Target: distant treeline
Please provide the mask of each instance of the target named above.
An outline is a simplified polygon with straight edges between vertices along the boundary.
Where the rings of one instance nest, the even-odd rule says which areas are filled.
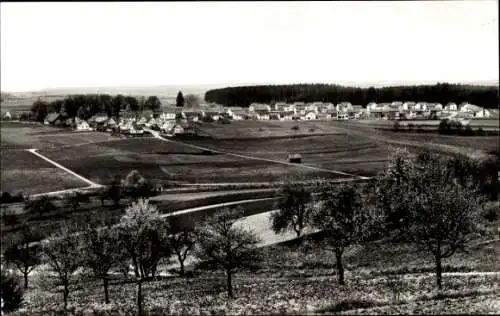
[[[330,102],[337,104],[344,101],[365,106],[370,102],[416,101],[445,103],[453,102],[459,104],[463,102],[467,102],[487,108],[498,108],[499,92],[498,86],[479,86],[439,83],[435,85],[403,86],[376,88],[364,88],[344,87],[339,85],[315,84],[271,85],[231,87],[206,91],[205,98],[206,102],[213,102],[228,106],[237,106],[248,107],[251,103],[296,102]]]
[[[98,113],[105,113],[109,116],[119,117],[120,110],[136,111],[151,110],[157,110],[161,108],[161,103],[158,97],[154,96],[144,97],[140,97],[117,95],[113,96],[106,94],[90,94],[72,95],[67,96],[63,99],[56,100],[51,102],[46,102],[40,99],[35,101],[31,109],[32,119],[39,121],[43,121],[48,113],[52,113],[56,112],[68,117],[78,117],[86,120]]]

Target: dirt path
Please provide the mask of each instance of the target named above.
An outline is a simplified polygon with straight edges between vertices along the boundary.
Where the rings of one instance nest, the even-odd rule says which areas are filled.
[[[151,130],[147,130],[156,138],[163,141],[179,144],[200,150],[204,150],[236,157],[252,160],[257,160],[297,167],[297,166],[318,171],[326,172],[330,173],[343,175],[365,180],[370,178],[366,177],[333,170],[316,167],[302,164],[299,164],[282,161],[252,156],[238,154],[200,146],[189,144],[179,141],[170,140],[163,137],[159,135],[159,132]]]
[[[72,171],[58,163],[37,152],[37,149],[27,149],[26,151],[30,152],[35,155],[42,159],[72,175],[84,182],[88,184],[90,188],[96,188],[101,187],[101,185],[89,180],[86,178]],[[37,195],[56,194],[54,193],[69,192],[75,190],[82,189],[80,188],[75,188],[77,189],[72,189],[59,191],[51,192],[43,194],[39,194]]]

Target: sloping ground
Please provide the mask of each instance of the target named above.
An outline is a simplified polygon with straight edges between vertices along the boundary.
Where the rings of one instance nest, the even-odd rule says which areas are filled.
[[[31,153],[23,150],[2,150],[0,159],[1,167],[0,166],[1,191],[13,193],[17,191],[29,194],[35,194],[86,186],[86,183],[45,161]]]
[[[137,170],[148,179],[154,181],[164,181],[169,180],[193,183],[234,182],[269,182],[280,181],[292,176],[311,178],[338,178],[343,176],[321,170],[313,170],[291,165],[286,165],[265,161],[261,161],[221,154],[204,153],[202,150],[176,143],[164,141],[152,138],[129,139],[89,144],[72,147],[67,146],[58,148],[40,150],[44,155],[64,165],[68,168],[98,183],[103,183],[115,175],[125,176],[132,170]]]
[[[340,132],[333,127],[325,124],[319,121],[312,122],[302,121],[298,122],[294,121],[259,121],[249,120],[247,121],[233,121],[229,124],[209,123],[200,123],[198,128],[201,134],[210,136],[217,139],[234,139],[263,138],[274,138],[324,134],[339,134]],[[299,129],[291,129],[296,126]]]
[[[1,127],[1,150],[9,148],[35,148],[39,149],[69,145],[74,145],[82,143],[99,142],[120,139],[105,133],[95,132],[76,132],[49,126],[42,125],[37,123],[33,124],[13,122],[2,122]]]

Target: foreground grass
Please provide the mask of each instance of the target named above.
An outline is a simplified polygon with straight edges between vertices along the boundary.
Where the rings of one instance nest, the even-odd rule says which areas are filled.
[[[414,252],[409,254],[410,246],[402,244],[366,245],[353,249],[346,254],[346,286],[338,286],[333,255],[318,249],[306,253],[298,252],[296,246],[290,243],[267,247],[261,269],[255,272],[240,272],[234,278],[235,299],[228,300],[225,290],[225,279],[222,273],[201,270],[192,278],[165,277],[159,280],[147,282],[144,287],[146,311],[150,314],[273,314],[296,313],[302,314],[343,313],[365,314],[426,313],[500,313],[497,301],[500,293],[500,278],[498,274],[443,274],[443,292],[436,292],[432,263],[426,256]],[[76,314],[98,314],[127,315],[135,313],[135,285],[117,274],[110,289],[111,304],[103,304],[102,283],[86,279],[76,285],[70,297],[71,307]],[[445,271],[460,271],[469,269],[475,271],[495,271],[493,261],[489,267],[486,258],[498,258],[500,254],[500,241],[473,247],[470,252],[450,259],[445,265]],[[61,310],[61,293],[53,289],[47,291],[42,278],[32,277],[33,288],[27,291],[26,304],[16,315],[35,314],[52,314]],[[165,274],[165,267],[160,272]]]

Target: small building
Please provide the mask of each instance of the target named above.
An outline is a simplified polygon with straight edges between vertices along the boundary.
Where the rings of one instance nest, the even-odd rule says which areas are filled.
[[[7,120],[12,119],[12,117],[11,113],[7,111],[4,115],[3,118],[5,119],[9,119]]]
[[[76,124],[76,130],[79,131],[90,131],[92,130],[90,126],[87,121],[83,120],[78,120]]]
[[[294,153],[290,153],[292,154],[288,154],[288,161],[291,163],[301,163],[302,161],[302,156],[300,154]]]
[[[310,111],[306,113],[303,117],[304,120],[316,120],[317,118],[317,116],[315,112],[314,111]]]
[[[256,103],[252,103],[249,107],[249,111],[251,112],[264,111],[271,111],[271,106],[267,104]]]

